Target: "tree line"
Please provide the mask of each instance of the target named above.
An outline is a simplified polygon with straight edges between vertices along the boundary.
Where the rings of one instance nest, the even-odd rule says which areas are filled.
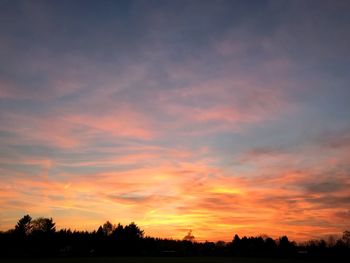
[[[247,256],[258,257],[297,257],[304,258],[309,257],[350,258],[350,231],[345,231],[340,239],[332,238],[328,241],[322,240],[312,240],[299,244],[289,240],[286,235],[276,239],[266,236],[250,237],[234,235],[232,242],[196,242],[191,231],[181,240],[155,238],[144,235],[144,231],[133,222],[125,226],[107,221],[96,230],[90,232],[86,231],[72,231],[68,229],[57,230],[56,225],[52,218],[41,217],[33,219],[28,215],[24,215],[17,223],[14,228],[4,232],[0,232],[0,256],[28,257],[33,256],[37,257],[60,256],[238,256],[243,257]]]

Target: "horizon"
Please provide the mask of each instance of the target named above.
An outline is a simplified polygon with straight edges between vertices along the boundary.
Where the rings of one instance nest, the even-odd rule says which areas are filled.
[[[201,243],[206,242],[222,242],[229,243],[233,241],[236,235],[240,238],[246,237],[249,238],[254,238],[261,237],[265,240],[267,238],[271,238],[276,241],[283,237],[287,237],[290,242],[295,242],[299,245],[305,242],[312,242],[318,239],[311,239],[295,240],[291,239],[286,235],[281,232],[279,236],[275,236],[264,233],[253,235],[241,235],[237,233],[232,233],[232,238],[227,240],[213,239],[203,239],[197,238],[194,234],[192,229],[188,229],[186,233],[182,238],[177,235],[177,237],[173,237],[166,234],[163,237],[162,235],[158,236],[149,235],[142,226],[137,224],[137,222],[130,221],[129,223],[121,224],[120,222],[116,222],[109,220],[107,220],[94,228],[90,229],[83,228],[81,229],[74,229],[69,227],[61,228],[56,224],[55,219],[43,216],[33,217],[29,214],[28,214],[19,219],[11,228],[4,230],[0,230],[0,233],[14,233],[10,231],[15,231],[20,219],[26,216],[30,217],[32,222],[39,219],[49,219],[53,222],[54,232],[66,231],[77,232],[86,232],[91,233],[98,232],[100,227],[104,227],[104,224],[110,223],[112,227],[113,231],[120,225],[124,227],[131,224],[135,224],[143,233],[143,238],[156,238],[174,240],[185,240],[190,235],[192,238],[191,242],[197,242]],[[341,239],[345,232],[349,230],[345,230],[341,233],[323,236],[319,236],[319,240],[323,240],[328,243],[330,239],[334,240]],[[26,235],[30,235],[30,233],[26,233]],[[41,229],[36,231],[42,231]]]
[[[104,1],[0,1],[0,186],[0,231],[9,230],[24,215],[52,217],[60,230],[66,228],[91,231],[106,221],[124,224],[135,222],[151,237],[182,239],[190,229],[198,240],[231,241],[235,233],[241,236],[270,235],[274,238],[284,235],[296,241],[324,238],[350,229],[350,1],[343,0],[329,1],[256,0],[246,1],[172,1],[168,0]]]
[[[237,235],[241,239],[245,237],[248,238],[257,238],[261,237],[264,241],[269,238],[277,242],[282,238],[287,237],[290,243],[296,242],[296,245],[311,244],[316,241],[324,242],[331,246],[337,243],[335,240],[345,240],[350,231],[346,230],[339,234],[320,237],[320,240],[315,239],[295,240],[289,239],[289,237],[283,234],[276,236],[272,236],[265,233],[253,236],[245,235],[240,235],[237,233],[233,233],[231,239],[227,240],[218,240],[198,239],[190,228],[184,237],[180,238],[175,238],[167,236],[152,236],[145,232],[143,227],[137,224],[137,222],[130,222],[126,224],[117,223],[109,220],[105,221],[104,223],[93,229],[82,229],[62,228],[58,228],[54,218],[49,218],[44,216],[40,216],[35,218],[28,214],[20,218],[13,227],[4,231],[0,230],[0,233],[5,234],[11,234],[29,236],[33,235],[33,228],[35,228],[34,232],[40,232],[45,235],[47,230],[41,225],[36,223],[35,222],[43,219],[53,223],[52,224],[49,232],[54,231],[51,233],[58,233],[62,231],[66,232],[69,231],[72,233],[86,233],[92,234],[101,232],[106,236],[115,235],[118,233],[112,233],[120,226],[123,228],[134,224],[141,234],[141,238],[150,238],[166,240],[187,241],[199,243],[212,242],[223,242],[228,243],[233,242]],[[24,219],[29,216],[30,221],[27,226],[31,230],[22,232],[23,228],[17,226],[20,225],[23,227],[23,222],[20,221]],[[105,231],[111,231],[109,233]]]

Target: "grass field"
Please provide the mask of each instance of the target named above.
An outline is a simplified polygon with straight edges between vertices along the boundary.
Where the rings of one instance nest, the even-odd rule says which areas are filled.
[[[244,258],[202,257],[135,257],[102,257],[100,258],[40,258],[36,259],[30,258],[16,258],[18,259],[10,258],[0,258],[0,263],[18,263],[16,262],[37,263],[77,263],[143,263],[256,263],[306,263],[327,262],[344,263],[348,261],[334,260],[326,260],[314,259],[310,260],[294,259],[278,259],[256,258]]]

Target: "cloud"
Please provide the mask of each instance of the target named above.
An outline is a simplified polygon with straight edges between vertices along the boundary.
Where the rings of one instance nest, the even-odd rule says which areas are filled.
[[[6,3],[0,12],[5,25],[0,31],[0,59],[7,62],[0,72],[0,197],[1,229],[11,228],[19,217],[27,213],[37,216],[53,216],[59,226],[93,230],[105,220],[124,223],[136,222],[146,229],[146,234],[165,237],[182,238],[191,228],[198,240],[231,240],[233,233],[252,235],[267,233],[276,237],[283,233],[300,240],[327,234],[335,234],[349,228],[348,211],[349,162],[348,95],[347,59],[349,38],[344,37],[348,29],[348,5],[340,1],[330,4],[262,2],[256,5],[225,2],[213,5],[209,2],[181,5],[174,3],[155,4],[142,2],[127,4],[68,6],[57,3]]]
[[[322,134],[321,134],[314,136],[314,142],[327,149],[338,150],[344,149],[348,149],[350,145],[350,133],[348,129],[341,129],[343,130],[323,132]]]
[[[281,231],[294,238],[303,239],[312,235],[312,231],[316,231],[320,234],[335,232],[334,224],[340,224],[340,221],[329,222],[330,214],[341,213],[348,204],[345,188],[329,187],[322,182],[310,184],[310,174],[303,172],[296,173],[280,172],[278,176],[232,177],[226,175],[227,171],[199,162],[195,163],[179,162],[175,165],[169,160],[155,166],[82,176],[63,174],[56,178],[44,177],[29,179],[19,178],[15,181],[8,177],[5,182],[7,195],[2,190],[2,199],[8,210],[30,208],[36,215],[40,212],[58,216],[59,225],[68,226],[72,216],[78,216],[80,212],[89,213],[89,211],[96,212],[93,220],[90,216],[89,225],[93,228],[100,224],[100,219],[104,218],[127,223],[132,219],[145,228],[147,233],[165,237],[163,232],[156,230],[163,225],[168,227],[168,236],[181,238],[183,234],[175,230],[181,228],[192,228],[199,239],[205,239],[209,232],[213,238],[229,240],[232,234],[227,232],[227,227],[240,234],[257,234],[254,229],[259,229],[260,233],[268,233],[276,238]],[[74,228],[81,228],[78,220],[76,225],[69,225]],[[79,220],[86,220],[84,214]],[[21,204],[20,200],[27,200]],[[343,221],[342,226],[347,226]]]
[[[344,187],[346,187],[343,182],[337,182],[333,180],[332,181],[328,181],[317,183],[312,183],[305,185],[305,186],[307,190],[313,193],[323,193],[336,192],[342,189],[344,189]]]

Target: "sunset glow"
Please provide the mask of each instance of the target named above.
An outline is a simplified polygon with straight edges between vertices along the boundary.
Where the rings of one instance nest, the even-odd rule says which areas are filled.
[[[107,220],[124,224],[135,222],[150,236],[182,239],[191,229],[196,240],[231,241],[234,235],[255,235],[266,234],[276,237],[284,235],[298,241],[340,234],[350,226],[350,1],[139,1],[0,1],[0,231],[13,228],[17,220],[27,213],[35,217],[53,217],[58,227],[92,231]]]

